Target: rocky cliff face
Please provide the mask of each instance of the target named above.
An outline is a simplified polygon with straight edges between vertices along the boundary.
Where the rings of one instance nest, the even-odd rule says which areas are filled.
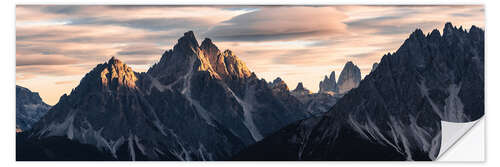
[[[32,125],[38,121],[41,117],[47,113],[51,106],[44,103],[37,92],[33,92],[28,89],[21,86],[16,85],[16,132],[25,131],[31,129]]]
[[[335,71],[332,71],[329,77],[325,75],[324,80],[319,82],[319,93],[333,94],[338,93],[339,89],[337,85],[337,83],[335,77]]]
[[[274,90],[276,90],[282,92],[288,92],[290,91],[286,83],[279,77],[278,77],[272,82],[269,86]]]
[[[274,81],[269,83],[269,87],[273,90],[273,94],[278,97],[286,104],[291,108],[301,108],[305,111],[312,115],[318,115],[323,113],[329,110],[333,105],[339,97],[328,94],[318,93],[310,93],[307,89],[302,86],[298,85],[298,90],[297,88],[292,92],[290,92],[288,87],[286,83],[282,79],[278,77]]]
[[[325,93],[314,93],[310,94],[303,94],[297,95],[298,94],[293,95],[304,105],[305,105],[306,111],[307,111],[313,115],[320,115],[328,111],[337,101],[337,100],[341,98],[341,96],[333,95]]]
[[[274,82],[269,83],[269,87],[272,89],[273,95],[277,97],[281,102],[281,103],[286,104],[286,106],[289,110],[298,109],[307,113],[308,117],[310,116],[311,111],[309,111],[307,104],[302,102],[300,98],[293,95],[292,94],[289,90],[287,84],[279,77],[272,81]]]
[[[331,110],[322,116],[302,120],[290,125],[258,143],[242,151],[235,159],[240,160],[432,160],[437,157],[440,149],[441,133],[441,121],[460,122],[466,122],[476,120],[484,115],[484,31],[474,26],[468,31],[453,26],[447,23],[441,36],[437,29],[426,35],[418,29],[410,35],[396,52],[383,57],[375,71],[366,76],[357,88],[351,90],[333,106]]]
[[[332,71],[329,77],[325,75],[324,79],[319,84],[319,89],[318,93],[311,93],[310,91],[303,87],[302,83],[298,84],[296,89],[292,91],[292,95],[294,95],[300,102],[306,106],[307,111],[314,115],[320,115],[328,111],[343,95],[346,92],[353,88],[357,87],[361,79],[360,76],[361,75],[359,69],[351,62],[347,62],[342,72],[341,78],[343,79],[341,83],[339,77],[339,83],[336,82],[335,71]]]
[[[53,136],[62,136],[75,141],[92,145],[120,160],[225,160],[246,146],[256,142],[292,122],[305,118],[309,115],[301,105],[295,103],[289,94],[275,94],[265,81],[257,78],[235,54],[229,50],[222,52],[209,39],[205,39],[200,47],[192,31],[186,32],[173,49],[165,52],[158,63],[154,65],[145,73],[136,73],[129,67],[114,57],[106,63],[98,65],[82,79],[79,85],[68,95],[62,96],[58,104],[54,106],[49,114],[41,119],[31,133],[43,139]]]
[[[371,72],[372,72],[378,67],[378,63],[374,63],[372,66]]]
[[[347,93],[350,90],[357,87],[359,84],[361,80],[361,74],[360,70],[353,62],[349,61],[344,65],[343,71],[340,74],[337,85],[338,85],[338,92],[341,94]]]
[[[304,104],[309,112],[314,115],[320,115],[326,112],[342,97],[344,93],[355,87],[359,84],[360,76],[359,68],[358,68],[351,62],[347,62],[343,70],[342,80],[341,85],[342,83],[342,90],[339,89],[339,85],[336,81],[335,75],[335,71],[332,71],[329,77],[327,76],[324,77],[323,81],[320,81],[319,85],[319,89],[318,93],[312,93],[308,90],[302,87],[304,85],[298,85],[296,89],[292,93],[300,102]],[[339,92],[342,91],[342,93]]]

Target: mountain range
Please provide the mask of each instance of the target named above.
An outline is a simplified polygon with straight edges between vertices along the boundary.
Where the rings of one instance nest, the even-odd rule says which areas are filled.
[[[199,45],[192,31],[188,31],[180,38],[174,48],[165,52],[158,63],[154,64],[146,73],[137,73],[121,61],[113,57],[108,62],[98,65],[83,77],[79,85],[68,95],[63,95],[57,104],[33,128],[31,135],[41,139],[60,136],[85,144],[89,144],[109,153],[117,160],[218,160],[229,159],[234,153],[295,121],[310,117],[300,105],[293,104],[284,96],[275,95],[264,80],[258,79],[231,50],[220,51],[210,39],[206,39]]]
[[[303,85],[300,81],[296,88],[292,91],[292,95],[294,95],[302,104],[306,105],[306,110],[314,115],[318,115],[327,112],[336,102],[339,99],[347,92],[353,88],[356,88],[361,80],[361,74],[360,70],[352,61],[348,61],[345,65],[339,77],[339,80],[338,84],[335,80],[335,71],[331,72],[329,77],[325,75],[324,80],[319,82],[319,89],[318,93],[313,93],[303,86]]]
[[[441,120],[452,122],[466,122],[476,120],[484,115],[484,30],[473,26],[468,31],[446,23],[442,36],[437,29],[426,35],[418,29],[410,35],[396,52],[384,55],[380,62],[373,65],[372,71],[363,80],[359,69],[353,62],[347,61],[336,83],[334,71],[319,84],[319,93],[312,93],[300,83],[292,91],[280,77],[269,83],[260,79],[230,50],[221,51],[208,37],[199,45],[192,31],[184,33],[172,49],[164,52],[159,61],[146,72],[139,73],[115,57],[95,67],[82,78],[78,86],[68,94],[63,95],[55,106],[48,106],[46,113],[27,131],[17,134],[16,155],[18,160],[434,160],[439,152],[441,135]]]
[[[413,32],[396,52],[384,55],[380,62],[372,72],[361,81],[358,87],[351,90],[345,95],[326,113],[318,117],[313,117],[293,123],[261,141],[247,148],[234,157],[235,160],[435,160],[440,151],[441,131],[441,121],[456,122],[467,122],[476,120],[484,115],[484,31],[472,25],[469,31],[454,27],[451,23],[447,23],[444,27],[442,36],[437,29],[426,35],[419,29]]]

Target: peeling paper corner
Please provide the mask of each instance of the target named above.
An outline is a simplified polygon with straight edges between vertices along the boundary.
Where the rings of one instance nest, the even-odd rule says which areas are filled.
[[[483,117],[479,119],[474,121],[461,123],[449,122],[445,121],[441,121],[442,128],[441,147],[437,160],[438,161],[447,162],[460,161],[464,161],[479,162],[484,161],[484,124]],[[459,144],[461,141],[466,139],[466,142],[473,142],[476,140],[483,140],[476,142],[481,142],[480,145],[472,145],[474,146]],[[472,134],[470,133],[480,133],[480,135]],[[472,146],[475,149],[471,149]],[[460,148],[453,148],[458,147]]]

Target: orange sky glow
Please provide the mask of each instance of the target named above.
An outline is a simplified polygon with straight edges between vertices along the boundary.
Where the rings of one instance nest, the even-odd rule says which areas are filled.
[[[332,71],[336,71],[337,77],[346,61],[353,61],[361,70],[363,76],[369,73],[373,63],[378,62],[384,54],[396,51],[409,34],[419,27],[425,34],[437,28],[441,31],[446,21],[467,29],[474,25],[484,29],[484,5],[462,6],[458,5],[440,6],[252,6],[111,6],[89,5],[62,6],[18,5],[16,9],[16,84],[23,86],[40,93],[43,100],[50,105],[56,104],[60,96],[77,86],[81,78],[95,66],[114,56],[128,64],[137,72],[144,72],[153,64],[158,61],[165,50],[171,49],[178,39],[186,31],[193,30],[199,42],[208,37],[222,50],[230,49],[247,64],[250,69],[256,73],[258,77],[270,81],[280,76],[292,90],[299,82],[303,82],[305,87],[316,93],[320,80]]]

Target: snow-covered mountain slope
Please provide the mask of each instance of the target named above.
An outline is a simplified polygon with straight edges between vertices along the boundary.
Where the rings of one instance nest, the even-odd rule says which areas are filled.
[[[60,101],[51,110],[34,128],[30,135],[42,139],[54,136],[62,136],[81,143],[92,145],[120,160],[226,160],[245,147],[258,141],[281,128],[295,121],[308,117],[309,113],[302,106],[296,107],[275,95],[264,80],[258,79],[232,51],[228,50],[221,52],[209,39],[205,39],[200,47],[192,31],[180,38],[174,48],[165,52],[158,63],[153,66],[145,73],[137,73],[118,59],[112,58],[106,63],[98,65],[83,78],[78,86],[68,95],[62,96]]]
[[[357,88],[351,90],[336,103],[329,112],[321,116],[302,120],[288,126],[239,153],[234,159],[239,160],[433,160],[439,155],[441,144],[441,121],[454,122],[467,122],[479,119],[484,115],[484,31],[474,26],[467,31],[447,23],[442,36],[437,29],[426,35],[418,29],[410,35],[395,53],[385,55],[373,72],[364,78]]]
[[[28,89],[21,86],[16,85],[16,131],[25,131],[31,129],[32,125],[38,121],[41,117],[47,113],[51,106],[43,102],[38,93],[37,92],[33,92]]]

